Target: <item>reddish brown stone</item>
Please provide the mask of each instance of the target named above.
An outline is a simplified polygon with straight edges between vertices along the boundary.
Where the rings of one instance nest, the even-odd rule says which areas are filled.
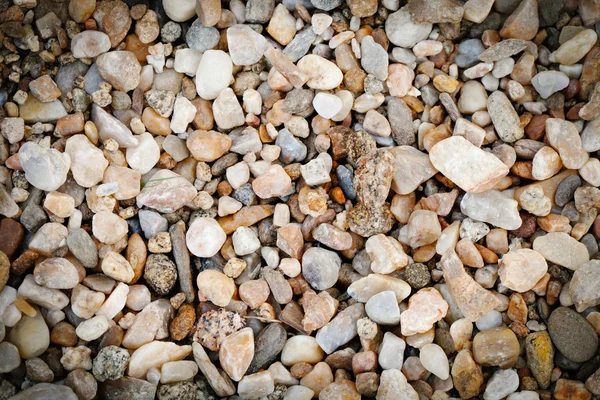
[[[193,327],[196,318],[196,314],[193,306],[189,304],[183,304],[179,309],[177,315],[171,322],[169,328],[170,334],[172,339],[178,341],[183,339],[188,336]]]
[[[533,117],[529,123],[525,128],[525,134],[527,138],[534,140],[538,140],[544,135],[545,131],[545,126],[546,120],[550,117],[544,114],[542,115],[537,115]]]
[[[529,213],[524,212],[520,213],[522,221],[522,225],[518,229],[510,231],[510,233],[518,237],[524,238],[528,238],[532,236],[535,232],[536,228],[536,217]]]
[[[0,221],[0,250],[6,254],[10,260],[14,259],[15,254],[21,245],[25,234],[25,229],[20,223],[10,218],[7,218]]]
[[[11,273],[19,276],[25,273],[29,268],[33,267],[35,260],[39,257],[38,253],[32,250],[27,250],[21,254],[17,259],[12,262],[11,267]]]

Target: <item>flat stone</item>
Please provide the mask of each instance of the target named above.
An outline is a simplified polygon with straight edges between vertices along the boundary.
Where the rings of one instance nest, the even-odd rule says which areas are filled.
[[[533,249],[541,253],[544,258],[549,261],[565,267],[571,270],[575,271],[581,266],[589,261],[589,254],[584,244],[579,242],[567,234],[562,232],[549,232],[548,234],[536,238],[533,243]]]
[[[348,294],[356,300],[365,303],[373,296],[384,291],[392,291],[396,294],[397,302],[399,303],[410,295],[411,288],[409,284],[402,280],[391,276],[378,274],[370,274],[351,284],[348,288]]]
[[[511,103],[504,93],[500,91],[495,91],[488,98],[487,109],[493,122],[496,131],[501,139],[506,142],[511,143],[522,138],[524,135],[524,130],[521,126],[518,115]]]
[[[484,393],[484,400],[499,400],[516,391],[519,386],[519,377],[515,370],[511,369],[501,370],[494,373],[494,374],[490,379]]]
[[[498,227],[510,230],[516,229],[520,227],[522,223],[518,210],[518,205],[517,201],[510,198],[495,190],[489,190],[481,193],[467,193],[463,198],[460,204],[461,212],[473,219],[486,222]]]
[[[71,52],[75,58],[94,58],[111,50],[111,44],[109,36],[102,32],[98,31],[87,30],[79,33],[72,38],[71,45]]]
[[[146,184],[136,199],[138,206],[145,206],[156,209],[158,212],[169,213],[174,212],[182,207],[196,196],[197,192],[193,185],[185,178],[169,170],[158,170],[150,179]]]
[[[433,166],[464,190],[470,193],[480,193],[490,189],[503,177],[507,175],[509,171],[505,164],[501,162],[498,158],[476,147],[463,137],[459,136],[454,136],[439,142],[430,149],[430,160]]]
[[[50,398],[69,400],[78,400],[78,396],[73,391],[70,387],[62,385],[47,383],[38,383],[27,389],[22,391],[16,395],[11,397],[11,399],[18,400],[22,400]]]
[[[53,122],[67,115],[67,113],[62,103],[58,100],[44,103],[40,101],[34,96],[28,96],[26,102],[19,106],[19,116],[23,119],[26,124],[33,124],[38,122],[45,123]]]
[[[131,356],[127,372],[128,376],[141,378],[146,376],[146,374],[152,367],[160,367],[167,362],[180,360],[186,357],[193,351],[190,345],[180,346],[171,342],[165,342],[153,341],[135,350]]]

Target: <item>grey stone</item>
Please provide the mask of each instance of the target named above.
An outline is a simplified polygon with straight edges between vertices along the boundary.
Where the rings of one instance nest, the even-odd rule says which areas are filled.
[[[19,393],[13,397],[11,397],[11,400],[46,400],[50,399],[71,400],[78,400],[77,396],[72,389],[67,386],[47,383],[39,383]]]
[[[468,68],[474,65],[479,62],[478,58],[480,54],[484,52],[485,48],[482,43],[480,39],[469,39],[462,42],[458,45],[458,53],[456,57],[455,61],[459,67],[464,68]]]
[[[154,400],[156,392],[156,386],[147,381],[130,377],[123,377],[114,381],[108,380],[99,386],[99,394],[103,399],[110,400]]]
[[[412,120],[412,113],[410,109],[402,99],[394,97],[388,101],[388,117],[392,130],[392,136],[397,145],[411,145],[415,143],[415,135]]]
[[[149,240],[150,238],[154,237],[157,233],[162,232],[166,232],[168,228],[168,220],[158,213],[154,211],[146,210],[139,210],[138,216],[140,223],[141,228],[144,233],[145,238]]]
[[[202,25],[200,19],[196,19],[192,24],[186,35],[186,42],[189,48],[204,52],[214,48],[218,44],[220,37],[219,31],[213,27],[206,27]]]
[[[276,145],[281,147],[280,160],[285,163],[288,164],[295,162],[299,162],[304,160],[307,154],[307,149],[306,145],[292,135],[286,127],[280,131],[275,143]]]
[[[171,240],[173,256],[177,269],[177,274],[181,290],[186,296],[187,303],[193,302],[195,298],[195,290],[193,280],[193,275],[191,269],[189,252],[186,245],[185,232],[180,224],[173,224],[169,230]]]
[[[307,54],[312,44],[316,37],[314,31],[311,26],[306,26],[305,28],[298,32],[292,40],[283,50],[283,54],[287,55],[294,63]]]
[[[379,44],[375,42],[372,36],[365,36],[361,42],[361,64],[363,68],[367,73],[372,74],[378,79],[382,81],[386,80],[388,75],[388,63],[389,63],[387,51]]]
[[[111,345],[101,349],[96,357],[93,361],[93,366],[92,371],[94,376],[98,381],[103,382],[107,380],[115,381],[123,377],[125,373],[130,357],[129,353],[126,349]]]
[[[161,385],[157,392],[157,398],[160,400],[196,400],[196,386],[193,382],[189,381],[183,381],[170,384]]]
[[[254,357],[247,371],[247,374],[252,374],[257,372],[261,369],[265,369],[276,360],[277,357],[282,350],[287,339],[287,334],[282,324],[278,323],[271,323],[264,328],[255,338],[255,346]]]
[[[344,1],[342,0],[311,0],[312,5],[316,8],[319,9],[326,11],[330,11],[337,7],[338,7],[344,3]]]
[[[582,182],[580,177],[576,174],[569,176],[560,182],[557,187],[554,199],[555,202],[558,206],[563,207],[572,199],[577,188],[581,186]]]
[[[572,361],[579,362],[583,362],[588,360],[594,356],[598,348],[598,336],[591,324],[580,314],[570,308],[564,307],[560,307],[553,311],[548,320],[548,328],[552,341],[558,350],[567,358]]]
[[[67,238],[67,245],[71,253],[87,268],[94,268],[98,263],[98,249],[91,237],[84,229],[80,228],[70,232]]]
[[[250,23],[263,24],[268,23],[274,11],[275,5],[275,0],[248,0],[246,4],[246,12],[245,16],[246,22]]]

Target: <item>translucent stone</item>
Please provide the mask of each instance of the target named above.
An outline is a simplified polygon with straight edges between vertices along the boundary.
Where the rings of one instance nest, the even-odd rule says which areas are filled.
[[[444,380],[449,377],[449,364],[448,359],[442,348],[436,344],[427,344],[420,349],[419,357],[422,365],[429,371],[441,379]]]
[[[154,341],[142,346],[133,352],[130,359],[127,373],[129,376],[141,379],[145,378],[147,372],[154,367],[159,368],[164,364],[168,362],[181,360],[188,356],[192,351],[192,347],[188,345],[180,346],[171,342],[164,342]]]
[[[537,251],[529,249],[515,249],[504,255],[501,261],[499,269],[499,274],[502,284],[512,290],[522,293],[532,289],[536,284],[545,274],[548,268],[547,263],[543,255]]]
[[[410,336],[418,333],[422,333],[426,332],[432,328],[436,322],[445,317],[449,307],[447,303],[436,289],[432,288],[423,288],[409,298],[408,309],[401,314],[401,322],[402,334],[405,336]]]
[[[389,331],[384,334],[383,340],[380,346],[378,364],[385,370],[394,369],[401,370],[403,365],[404,353],[406,346],[406,342]]]
[[[565,267],[571,270],[575,271],[582,265],[589,261],[589,254],[584,244],[579,242],[564,232],[550,232],[545,235],[536,238],[533,243],[533,249],[538,252],[548,261]]]
[[[466,193],[460,204],[461,212],[473,219],[486,222],[498,227],[510,230],[518,229],[522,223],[517,207],[518,202],[504,195],[496,190],[489,190],[481,193]]]

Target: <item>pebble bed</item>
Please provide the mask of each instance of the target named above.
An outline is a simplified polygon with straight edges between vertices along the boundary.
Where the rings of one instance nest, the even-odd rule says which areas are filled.
[[[589,0],[0,0],[0,399],[239,400],[450,400],[600,400],[600,157],[600,1]]]

